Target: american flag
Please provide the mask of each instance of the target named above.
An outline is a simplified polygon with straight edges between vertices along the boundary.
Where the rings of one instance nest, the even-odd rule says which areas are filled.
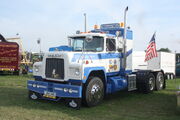
[[[155,33],[154,33],[151,39],[147,48],[145,57],[145,61],[147,61],[155,57],[157,57],[156,45],[155,40]]]

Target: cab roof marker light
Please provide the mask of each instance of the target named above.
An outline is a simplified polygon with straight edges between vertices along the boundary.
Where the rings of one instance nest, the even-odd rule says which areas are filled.
[[[119,26],[123,28],[124,27],[124,23],[122,22],[118,23],[121,25]]]

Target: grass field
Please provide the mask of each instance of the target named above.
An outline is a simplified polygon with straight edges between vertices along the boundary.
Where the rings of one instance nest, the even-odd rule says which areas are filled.
[[[79,110],[75,110],[67,107],[63,103],[59,102],[55,102],[40,100],[38,101],[28,100],[27,95],[26,83],[28,79],[32,79],[31,76],[0,76],[0,120],[87,120],[95,120],[93,119],[102,120],[146,120],[144,119],[151,120],[180,120],[180,112],[177,111],[176,106],[176,98],[175,91],[176,91],[175,87],[178,83],[180,86],[180,79],[177,79],[176,82],[173,80],[168,80],[167,85],[167,89],[160,91],[156,91],[150,94],[143,94],[136,92],[119,92],[115,94],[109,96],[98,106],[90,108],[83,107]]]

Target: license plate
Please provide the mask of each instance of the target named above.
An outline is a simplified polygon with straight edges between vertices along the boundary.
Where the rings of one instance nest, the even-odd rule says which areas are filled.
[[[44,93],[43,97],[51,98],[52,99],[56,99],[56,93],[47,91],[44,91]]]

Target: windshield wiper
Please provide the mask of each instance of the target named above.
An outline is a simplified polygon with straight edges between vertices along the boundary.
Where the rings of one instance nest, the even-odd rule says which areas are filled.
[[[83,51],[81,50],[73,50],[76,51]]]

